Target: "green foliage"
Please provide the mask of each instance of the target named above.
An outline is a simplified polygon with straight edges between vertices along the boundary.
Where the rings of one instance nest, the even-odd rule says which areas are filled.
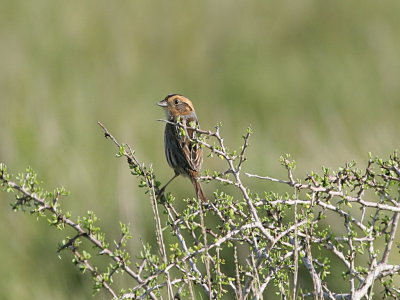
[[[99,223],[99,219],[92,210],[81,216],[73,217],[73,213],[62,211],[61,199],[69,194],[61,187],[51,192],[45,191],[35,172],[30,168],[16,176],[9,175],[6,165],[0,163],[0,180],[3,191],[15,194],[14,210],[28,212],[45,219],[51,227],[68,232],[59,244],[59,252],[72,252],[72,261],[81,272],[92,276],[94,293],[104,289],[114,298],[126,299],[167,297],[171,299],[175,296],[193,298],[197,295],[218,299],[225,299],[262,296],[269,290],[285,297],[318,295],[322,297],[329,294],[337,298],[356,299],[375,293],[388,297],[399,296],[395,278],[400,271],[400,265],[388,261],[395,239],[400,212],[399,196],[400,160],[396,151],[388,160],[370,156],[365,170],[358,170],[354,161],[335,171],[324,166],[321,173],[312,172],[302,183],[294,177],[295,163],[287,153],[279,159],[286,170],[288,181],[246,173],[247,177],[269,181],[286,186],[289,190],[282,194],[272,191],[254,191],[252,186],[243,184],[241,170],[245,161],[251,130],[247,130],[240,151],[227,150],[218,126],[214,132],[195,131],[209,137],[194,138],[192,142],[197,143],[223,159],[227,166],[227,172],[216,171],[201,178],[205,182],[216,181],[222,184],[222,189],[216,191],[206,204],[193,199],[183,199],[186,207],[180,211],[175,205],[174,196],[164,193],[151,167],[140,163],[129,146],[120,144],[101,123],[105,136],[113,141],[118,150],[117,156],[126,158],[131,174],[137,178],[139,186],[150,199],[156,225],[157,248],[143,241],[141,251],[133,255],[128,248],[128,241],[133,238],[128,225],[120,222],[120,238],[109,241]],[[343,279],[342,290],[335,290],[335,281],[340,273]],[[130,279],[128,286],[117,288],[122,276]],[[332,227],[325,223],[326,218],[334,218],[336,226]],[[231,188],[239,190],[240,197],[233,196],[228,192]],[[381,238],[385,241],[382,247],[376,242]],[[340,265],[339,271],[332,265]],[[209,138],[215,141],[209,144]]]

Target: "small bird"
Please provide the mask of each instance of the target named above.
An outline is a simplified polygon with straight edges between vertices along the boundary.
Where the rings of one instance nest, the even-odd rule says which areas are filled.
[[[202,149],[199,144],[193,143],[192,139],[196,137],[196,131],[189,127],[198,128],[198,120],[192,102],[187,98],[179,94],[169,94],[161,101],[156,104],[160,106],[165,110],[167,121],[175,123],[179,123],[189,128],[183,128],[177,125],[168,122],[165,127],[164,138],[165,153],[168,164],[174,170],[175,174],[166,184],[161,190],[162,192],[168,184],[178,176],[181,175],[190,179],[195,189],[196,195],[198,199],[204,202],[206,201],[203,191],[199,182],[197,181],[202,163]]]

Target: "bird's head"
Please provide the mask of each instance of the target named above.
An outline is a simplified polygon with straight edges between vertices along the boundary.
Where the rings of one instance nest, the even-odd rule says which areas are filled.
[[[184,118],[188,118],[195,117],[195,111],[192,103],[189,99],[182,95],[178,94],[171,94],[166,96],[166,98],[156,104],[163,107],[166,113],[168,120],[175,120],[179,117]]]

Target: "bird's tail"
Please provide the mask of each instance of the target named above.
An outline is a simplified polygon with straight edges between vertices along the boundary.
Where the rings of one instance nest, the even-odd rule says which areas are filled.
[[[200,184],[195,178],[191,178],[192,183],[195,189],[197,199],[202,200],[200,201],[205,202],[207,201],[202,189],[201,185]]]

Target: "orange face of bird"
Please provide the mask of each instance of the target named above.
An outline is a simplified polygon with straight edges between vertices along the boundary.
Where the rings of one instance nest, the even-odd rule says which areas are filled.
[[[193,114],[194,114],[194,108],[192,102],[187,98],[181,95],[177,94],[173,94],[169,95],[163,100],[156,104],[162,107],[163,107],[166,113],[168,119],[175,119],[180,116],[187,116]]]

